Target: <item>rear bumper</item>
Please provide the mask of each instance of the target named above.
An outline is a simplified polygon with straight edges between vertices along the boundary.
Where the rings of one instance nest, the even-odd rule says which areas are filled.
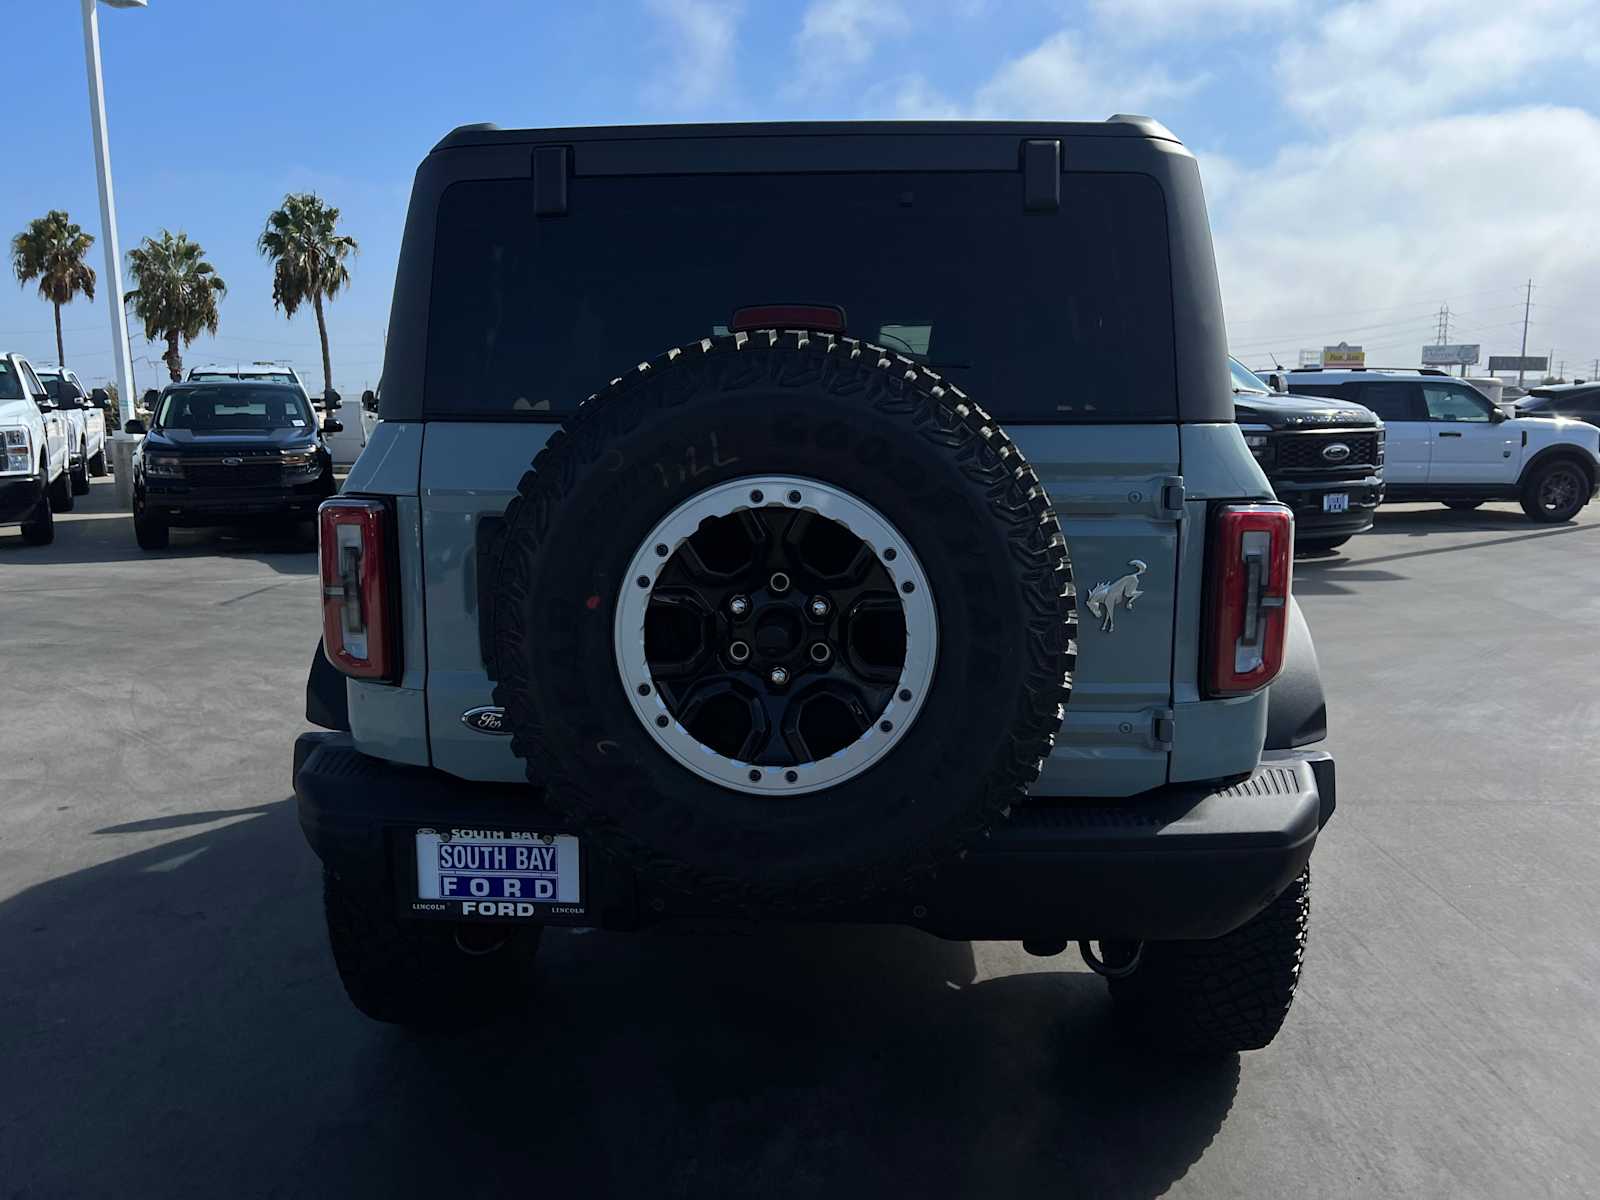
[[[1380,477],[1368,475],[1341,479],[1301,479],[1273,474],[1269,480],[1278,499],[1294,512],[1297,537],[1341,536],[1363,532],[1373,526],[1376,509],[1385,499],[1385,487]],[[1324,497],[1330,494],[1345,494],[1348,498],[1348,510],[1342,514],[1324,512]]]
[[[0,525],[21,523],[31,515],[45,491],[45,482],[42,474],[30,477],[0,479]]]
[[[905,924],[954,939],[1105,939],[1190,940],[1221,936],[1242,924],[1270,903],[1303,868],[1335,804],[1334,761],[1326,752],[1267,754],[1253,776],[1232,786],[1173,785],[1124,800],[1026,805],[962,860],[947,864],[916,886],[845,908],[782,917],[841,923]],[[348,734],[312,732],[300,735],[295,746],[294,786],[302,828],[313,851],[332,871],[386,892],[403,911],[415,880],[414,833],[419,827],[465,827],[567,832],[569,828],[532,787],[471,783],[435,770],[392,763],[357,753]],[[583,910],[547,916],[548,923],[629,930],[670,919],[760,918],[763,914],[724,909],[699,897],[662,889],[600,855],[585,852]]]

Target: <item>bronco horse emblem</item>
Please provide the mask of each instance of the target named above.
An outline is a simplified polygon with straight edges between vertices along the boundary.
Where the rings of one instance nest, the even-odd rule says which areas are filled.
[[[1143,561],[1135,559],[1127,562],[1132,571],[1113,582],[1102,582],[1093,586],[1088,593],[1087,606],[1090,612],[1101,621],[1100,630],[1105,633],[1114,632],[1115,609],[1120,605],[1131,611],[1134,601],[1143,594],[1138,585],[1139,578],[1146,572],[1147,566]]]

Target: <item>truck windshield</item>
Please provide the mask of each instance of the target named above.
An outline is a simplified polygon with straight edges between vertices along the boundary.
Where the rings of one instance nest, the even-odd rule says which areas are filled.
[[[556,219],[535,218],[532,179],[459,182],[447,189],[438,207],[424,388],[426,411],[444,417],[566,414],[616,375],[669,349],[723,333],[738,308],[769,303],[842,307],[849,334],[929,365],[1001,419],[1092,422],[1173,421],[1177,415],[1173,310],[1165,196],[1153,177],[1135,173],[1066,173],[1058,211],[1025,212],[1015,173],[901,173],[573,177],[568,213]]]
[[[288,428],[305,429],[312,427],[312,414],[296,388],[273,387],[235,387],[194,388],[170,392],[162,399],[156,422],[159,428],[198,431],[263,431]]]
[[[24,398],[24,391],[20,377],[13,365],[9,360],[0,359],[0,400],[12,400]]]

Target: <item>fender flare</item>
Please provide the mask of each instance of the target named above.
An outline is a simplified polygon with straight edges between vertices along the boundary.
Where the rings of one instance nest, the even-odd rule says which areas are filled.
[[[1268,690],[1267,726],[1264,751],[1292,749],[1325,739],[1328,733],[1325,699],[1317,656],[1311,634],[1297,601],[1291,595],[1283,670]]]
[[[1528,480],[1535,471],[1554,459],[1562,458],[1574,461],[1586,473],[1591,489],[1595,486],[1597,472],[1594,460],[1581,445],[1566,443],[1559,443],[1541,449],[1524,465],[1515,485],[1519,490],[1525,486]]]

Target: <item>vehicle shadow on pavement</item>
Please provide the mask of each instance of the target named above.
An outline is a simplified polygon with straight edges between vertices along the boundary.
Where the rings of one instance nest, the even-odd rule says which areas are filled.
[[[365,1021],[346,1004],[321,932],[318,871],[286,802],[186,816],[214,826],[153,845],[159,819],[103,829],[93,845],[132,838],[127,855],[28,889],[0,904],[0,1063],[0,1162],[7,1163],[5,1195],[283,1195],[548,1194],[654,1196],[1161,1194],[1202,1155],[1227,1117],[1239,1083],[1238,1056],[1190,1062],[1131,1050],[1114,1037],[1102,983],[1081,970],[1031,972],[976,982],[972,948],[901,929],[776,928],[751,937],[659,934],[631,937],[552,930],[534,968],[535,991],[521,1012],[482,1029],[422,1038]]]
[[[162,558],[241,557],[257,560],[284,574],[309,575],[316,571],[316,539],[314,533],[292,534],[268,526],[171,530],[171,548],[158,551],[142,551],[135,542],[131,515],[116,505],[111,480],[95,480],[89,494],[78,498],[73,512],[56,514],[54,543],[41,547],[28,546],[16,529],[0,530],[0,565],[58,565],[139,562]]]

